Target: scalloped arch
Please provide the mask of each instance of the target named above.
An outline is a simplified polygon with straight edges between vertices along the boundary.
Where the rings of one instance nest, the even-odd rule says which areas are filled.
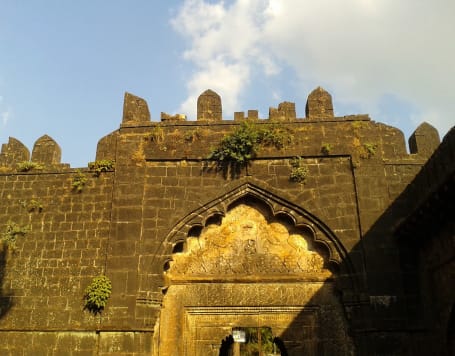
[[[349,274],[356,274],[347,252],[343,245],[334,233],[319,219],[301,207],[296,205],[264,188],[250,182],[244,182],[215,199],[208,202],[203,206],[195,210],[178,222],[162,242],[157,255],[168,256],[170,257],[175,244],[185,241],[188,236],[188,232],[195,226],[203,227],[209,218],[215,215],[225,216],[231,206],[244,198],[249,196],[262,202],[269,208],[273,216],[285,215],[291,220],[297,228],[302,227],[308,228],[312,230],[315,242],[326,247],[328,254],[328,261],[339,266],[343,264],[344,270]]]

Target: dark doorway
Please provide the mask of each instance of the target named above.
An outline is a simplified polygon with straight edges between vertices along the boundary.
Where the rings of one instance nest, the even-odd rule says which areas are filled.
[[[219,356],[267,356],[271,355],[276,356],[287,356],[287,353],[285,349],[284,344],[279,338],[273,336],[272,329],[269,327],[243,327],[238,329],[244,330],[245,336],[244,342],[236,343],[231,335],[222,340]]]

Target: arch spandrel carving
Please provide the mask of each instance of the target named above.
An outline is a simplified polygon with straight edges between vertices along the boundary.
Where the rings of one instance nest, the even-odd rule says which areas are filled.
[[[230,185],[217,197],[213,198],[180,220],[163,239],[152,263],[152,268],[156,271],[168,271],[172,262],[177,255],[175,251],[182,251],[182,245],[186,244],[189,239],[201,234],[194,234],[195,231],[202,231],[210,222],[214,215],[225,217],[227,213],[241,202],[257,202],[268,211],[268,215],[271,219],[275,218],[292,226],[298,231],[307,230],[312,232],[307,240],[322,254],[325,264],[337,275],[336,279],[342,289],[353,292],[361,290],[364,286],[358,276],[358,266],[355,267],[342,243],[328,226],[315,216],[300,206],[292,203],[292,197],[250,177],[246,179],[241,179],[234,184]],[[163,290],[172,284],[167,273],[163,273]],[[289,278],[295,280],[295,275]],[[286,275],[280,274],[281,278]]]
[[[314,234],[313,238],[318,243],[326,248],[328,252],[328,261],[337,265],[344,263],[350,265],[347,252],[341,243],[330,229],[321,221],[316,217],[301,207],[290,203],[291,199],[285,199],[275,194],[273,188],[269,187],[262,187],[260,182],[255,181],[254,184],[250,182],[245,182],[239,185],[233,187],[229,190],[224,192],[218,197],[208,202],[185,217],[178,223],[174,227],[162,242],[158,255],[170,255],[174,244],[183,237],[187,236],[187,232],[194,226],[203,226],[210,217],[215,214],[225,216],[232,206],[243,199],[249,198],[261,202],[271,210],[271,216],[286,216],[288,220],[292,221],[296,227],[304,226],[313,230]]]
[[[211,278],[242,280],[260,278],[261,280],[272,279],[282,280],[284,274],[289,278],[296,278],[316,280],[325,280],[331,276],[330,271],[324,267],[324,260],[322,256],[310,248],[313,233],[311,229],[296,229],[274,218],[267,219],[267,212],[257,206],[239,204],[229,210],[220,224],[212,224],[205,227],[199,237],[188,238],[185,251],[174,255],[166,277],[171,280],[188,280]]]

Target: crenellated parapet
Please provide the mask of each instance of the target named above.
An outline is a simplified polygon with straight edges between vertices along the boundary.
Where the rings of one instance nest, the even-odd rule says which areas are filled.
[[[333,119],[334,113],[332,99],[331,95],[327,91],[320,87],[318,87],[310,93],[307,100],[306,109],[306,117],[312,119]]]
[[[7,144],[2,144],[0,156],[0,166],[5,168],[12,167],[21,162],[25,161],[29,161],[30,157],[30,153],[26,146],[21,142],[13,137],[9,137],[9,140]]]
[[[28,171],[34,168],[53,170],[69,167],[69,164],[61,164],[61,149],[54,139],[47,135],[42,135],[34,144],[31,156],[29,151],[25,145],[17,139],[10,137],[8,143],[2,145],[2,149],[0,155],[0,169],[4,171]]]
[[[249,110],[248,109],[247,114],[245,117],[245,112],[234,112],[234,121],[243,121],[245,120],[254,121],[259,119],[259,111],[257,110]]]
[[[438,131],[432,126],[425,122],[418,126],[418,127],[409,138],[409,146],[411,154],[416,154],[425,158],[429,158],[440,144],[440,140]]]
[[[117,139],[119,135],[119,131],[115,131],[100,139],[97,145],[96,160],[114,160],[116,152],[117,146]]]
[[[282,102],[276,107],[270,107],[268,118],[261,118],[258,110],[252,109],[245,111],[235,112],[232,120],[223,119],[221,96],[209,89],[201,93],[197,101],[197,120],[188,120],[185,114],[170,114],[162,112],[160,122],[150,121],[149,110],[145,100],[129,93],[125,94],[124,112],[121,129],[101,139],[98,144],[96,159],[115,159],[119,165],[132,163],[142,165],[147,161],[165,159],[175,160],[190,159],[205,160],[226,135],[231,133],[244,122],[250,122],[259,127],[277,129],[287,133],[286,144],[279,148],[263,147],[256,153],[258,159],[299,156],[327,156],[346,155],[351,156],[355,166],[366,160],[370,162],[384,160],[391,161],[410,160],[420,164],[429,157],[439,142],[437,131],[428,124],[422,124],[409,140],[411,156],[408,152],[403,134],[399,129],[372,121],[368,115],[335,116],[331,94],[319,86],[309,94],[305,109],[305,117],[297,117],[295,103],[286,101]]]
[[[297,156],[351,155],[356,162],[363,158],[392,160],[397,159],[412,159],[420,162],[429,158],[440,142],[439,135],[436,129],[427,123],[421,124],[409,139],[409,150],[411,155],[407,154],[404,137],[401,131],[393,127],[372,121],[368,115],[335,116],[331,94],[319,86],[309,94],[305,108],[305,117],[297,117],[295,103],[286,101],[279,103],[277,107],[269,107],[268,118],[261,118],[258,109],[235,112],[232,120],[223,120],[222,100],[219,94],[209,89],[201,93],[197,101],[197,120],[188,120],[185,114],[169,114],[161,111],[160,122],[152,121],[148,105],[146,100],[130,93],[125,93],[124,100],[122,121],[119,129],[100,139],[96,152],[96,160],[105,159],[139,163],[155,159],[206,159],[210,154],[210,150],[217,146],[224,136],[232,132],[244,122],[251,122],[262,127],[278,127],[287,132],[286,144],[278,149],[268,147],[258,151],[258,158],[265,158]],[[61,148],[50,136],[44,135],[35,142],[32,153],[17,139],[11,137],[7,144],[3,144],[0,156],[0,165],[3,171],[15,170],[19,163],[30,161],[50,169],[59,169],[66,166],[61,164]]]
[[[130,124],[137,124],[149,122],[151,118],[147,102],[143,99],[127,92],[126,92],[124,96],[123,116],[122,121],[123,124],[127,123]]]
[[[34,162],[42,164],[51,166],[55,165],[59,165],[61,162],[61,148],[49,135],[44,135],[38,139],[35,143],[33,148],[31,160]]]
[[[161,122],[150,121],[148,107],[145,100],[128,93],[125,94],[124,112],[121,129],[100,140],[97,151],[97,159],[114,159],[118,162],[141,164],[149,160],[164,159],[176,160],[187,159],[206,159],[223,138],[245,122],[250,122],[264,130],[271,129],[286,132],[286,142],[279,149],[271,147],[262,147],[257,153],[258,159],[299,156],[324,156],[347,155],[352,157],[356,165],[366,158],[370,161],[406,159],[421,162],[430,155],[439,142],[437,131],[427,124],[422,124],[410,139],[410,151],[412,155],[408,155],[403,134],[399,129],[372,121],[368,115],[335,116],[331,94],[319,86],[309,94],[305,109],[305,117],[298,117],[295,103],[286,101],[279,103],[277,107],[270,107],[268,117],[261,118],[257,109],[234,112],[233,120],[223,119],[222,102],[220,95],[210,89],[202,92],[197,101],[197,120],[187,120],[186,115],[161,112]]]
[[[222,106],[221,97],[216,93],[212,90],[208,89],[200,95],[197,101],[197,120],[201,120],[211,122],[222,121]]]
[[[270,107],[269,112],[269,119],[273,120],[284,121],[291,121],[296,119],[296,114],[295,103],[289,102],[283,102],[278,105],[278,108],[276,108]]]
[[[183,114],[179,114],[171,115],[167,113],[163,112],[161,112],[161,121],[164,122],[177,122],[186,121],[187,117]]]

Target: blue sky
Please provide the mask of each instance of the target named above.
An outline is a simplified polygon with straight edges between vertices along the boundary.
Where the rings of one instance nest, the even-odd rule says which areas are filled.
[[[269,107],[286,100],[296,102],[298,116],[303,117],[307,94],[319,84],[332,93],[336,115],[369,113],[372,119],[398,127],[408,136],[424,120],[438,128],[442,137],[455,122],[455,40],[455,2],[451,0],[343,0],[242,0],[220,1],[187,0],[183,1],[55,0],[0,0],[0,143],[7,143],[9,135],[18,139],[31,150],[36,139],[47,133],[62,147],[62,162],[70,163],[72,167],[83,167],[94,159],[98,140],[120,126],[124,92],[127,91],[147,99],[153,120],[159,120],[160,112],[187,114],[189,119],[195,119],[196,98],[205,89],[212,88],[222,96],[224,117],[231,120],[234,111],[259,110],[262,117],[267,117]]]

